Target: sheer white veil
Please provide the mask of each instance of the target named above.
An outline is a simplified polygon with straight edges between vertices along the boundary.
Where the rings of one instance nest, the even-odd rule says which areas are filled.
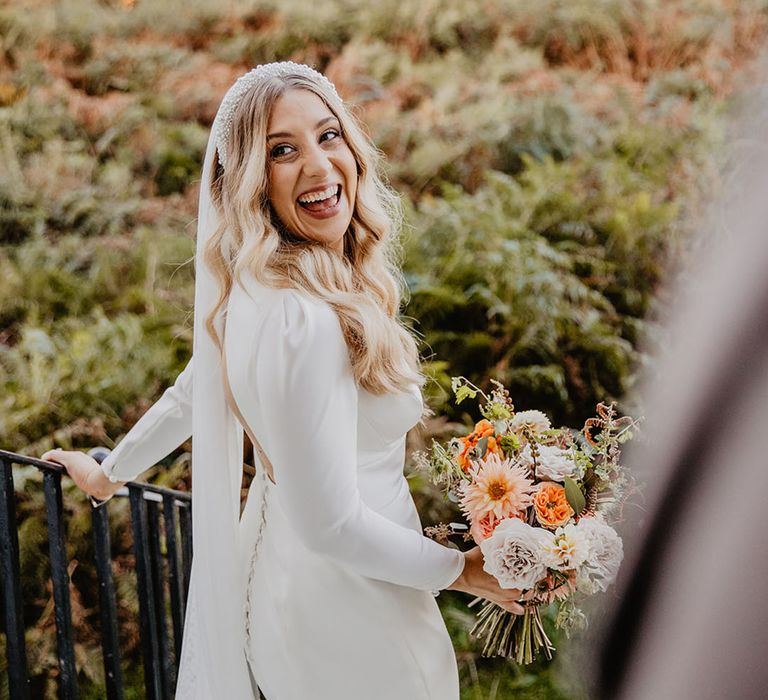
[[[218,226],[219,218],[211,198],[211,185],[215,160],[217,123],[213,124],[209,137],[201,178],[196,245],[193,349],[192,520],[194,551],[176,698],[208,700],[215,697],[245,699],[253,697],[244,648],[245,632],[245,597],[239,553],[240,490],[243,464],[243,430],[228,406],[223,388],[220,352],[204,325],[218,298],[218,284],[203,258],[206,243]],[[223,339],[224,319],[220,313],[214,321],[219,337]]]

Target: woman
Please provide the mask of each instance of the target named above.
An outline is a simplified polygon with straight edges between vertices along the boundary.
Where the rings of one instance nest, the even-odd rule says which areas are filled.
[[[447,631],[431,591],[448,588],[483,596],[519,613],[518,590],[503,590],[483,568],[479,547],[464,554],[425,538],[403,471],[405,435],[424,413],[416,342],[397,317],[400,301],[399,272],[392,261],[397,229],[397,199],[377,174],[377,152],[325,77],[306,66],[284,62],[260,66],[239,79],[226,94],[214,123],[203,170],[198,227],[193,359],[174,384],[140,420],[100,467],[83,453],[54,450],[43,455],[65,465],[73,479],[92,497],[105,499],[192,434],[194,556],[177,698],[254,698],[257,684],[269,700],[346,699],[456,700],[459,696],[457,667]],[[243,428],[248,432],[259,455],[259,476],[250,488],[242,518],[239,509]]]

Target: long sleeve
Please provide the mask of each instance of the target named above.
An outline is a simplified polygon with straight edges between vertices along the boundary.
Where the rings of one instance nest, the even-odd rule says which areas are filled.
[[[142,416],[101,464],[102,471],[114,482],[131,480],[156,463],[189,438],[192,433],[192,358],[178,376],[174,384],[167,388],[161,396]]]
[[[364,576],[424,590],[447,588],[458,576],[464,567],[464,554],[439,544],[417,531],[394,522],[375,511],[363,501],[357,485],[357,390],[338,317],[329,305],[306,297],[294,290],[277,290],[252,322],[253,334],[245,388],[240,386],[241,410],[274,467],[276,498],[301,541],[311,549]]]

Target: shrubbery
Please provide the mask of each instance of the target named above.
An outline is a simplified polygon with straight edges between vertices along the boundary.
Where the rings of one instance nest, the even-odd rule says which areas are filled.
[[[199,170],[211,120],[222,94],[237,75],[260,61],[287,59],[309,62],[326,71],[356,108],[385,157],[390,181],[403,195],[408,215],[403,251],[411,298],[404,312],[424,341],[423,354],[430,358],[430,399],[440,415],[430,426],[436,431],[471,418],[447,403],[448,378],[459,373],[482,385],[492,375],[508,384],[518,405],[547,408],[558,423],[579,424],[600,399],[622,399],[644,359],[640,340],[650,332],[667,269],[695,234],[694,215],[713,180],[726,102],[766,33],[768,2],[552,0],[532,4],[523,0],[440,0],[427,5],[416,0],[321,3],[308,14],[303,0],[229,3],[226,11],[201,0],[38,1],[31,6],[17,2],[0,10],[0,338],[0,446],[38,455],[53,443],[78,449],[120,438],[179,371],[191,352],[192,265]],[[467,636],[466,611],[450,595],[442,599],[459,655],[466,697],[479,698],[483,688],[524,697],[558,697],[549,675],[517,676],[502,665],[479,661]],[[21,535],[24,565],[39,603],[30,604],[29,619],[39,620],[33,635],[50,634],[43,572],[33,563],[44,542],[37,519],[40,493],[31,477],[18,487],[24,518]],[[413,476],[414,491],[426,522],[438,514],[429,487]],[[71,497],[69,542],[77,540],[88,511],[84,501]],[[83,563],[72,581],[86,608],[92,596],[92,574]],[[129,577],[120,579],[126,635],[135,634]],[[185,485],[185,458],[155,477],[171,485]],[[42,677],[52,663],[43,646],[30,667]],[[85,612],[81,656],[93,645]],[[84,664],[84,673],[98,683],[98,664]]]

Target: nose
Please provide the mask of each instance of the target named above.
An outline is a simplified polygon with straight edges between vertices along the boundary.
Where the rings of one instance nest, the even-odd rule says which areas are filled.
[[[304,173],[307,177],[314,178],[321,178],[326,176],[332,172],[333,166],[326,152],[321,148],[319,144],[313,144],[306,150],[303,167]]]

